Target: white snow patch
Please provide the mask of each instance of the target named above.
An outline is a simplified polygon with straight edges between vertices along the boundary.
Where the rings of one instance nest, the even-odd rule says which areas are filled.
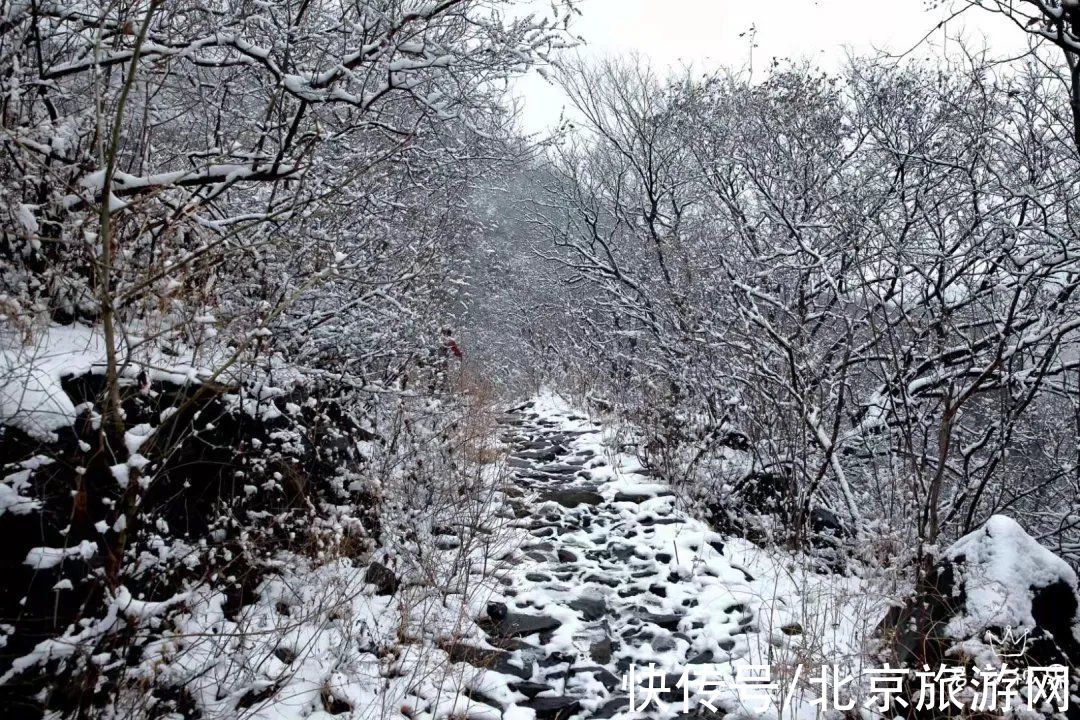
[[[84,540],[77,545],[66,548],[38,547],[32,548],[23,563],[39,570],[54,568],[68,558],[80,558],[87,561],[97,553],[97,546],[89,541]]]
[[[78,412],[61,385],[61,378],[89,373],[104,373],[106,353],[102,334],[99,329],[80,324],[66,325],[51,325],[36,335],[30,344],[6,336],[0,342],[0,424],[11,425],[44,442],[56,441],[56,430],[73,425]],[[147,351],[126,364],[124,382],[132,380],[145,370],[151,379],[168,381],[180,384],[197,380],[208,373],[177,358],[152,351]],[[139,426],[131,430],[125,441],[136,448],[149,436],[149,426]]]
[[[7,513],[15,515],[23,515],[40,508],[40,502],[21,493],[30,487],[29,478],[31,473],[31,469],[25,469],[5,477],[0,485],[0,515]]]
[[[957,587],[963,586],[965,597],[963,612],[952,618],[945,630],[950,636],[959,639],[966,639],[990,627],[1032,627],[1036,625],[1032,613],[1032,588],[1041,588],[1062,580],[1073,588],[1077,588],[1077,576],[1070,566],[1026,533],[1017,522],[1003,515],[995,515],[990,518],[983,527],[961,538],[946,551],[945,556],[954,561],[963,558],[957,577]]]

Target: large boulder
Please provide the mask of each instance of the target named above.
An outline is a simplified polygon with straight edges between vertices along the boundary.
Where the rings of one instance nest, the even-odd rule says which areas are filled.
[[[1072,695],[1080,689],[1080,597],[1077,575],[1067,563],[1032,538],[1015,520],[997,514],[975,531],[963,537],[939,555],[923,585],[922,592],[888,613],[878,630],[886,645],[890,662],[911,668],[945,665],[1037,667],[1059,664],[1071,667]],[[1080,710],[1073,703],[1066,715],[1071,720],[1080,720]]]
[[[964,601],[960,612],[953,616],[944,629],[947,635],[958,640],[971,638],[1007,628],[1030,630],[1028,648],[1030,653],[1033,641],[1046,646],[1042,650],[1043,660],[1067,662],[1080,666],[1080,596],[1077,576],[1070,566],[1032,538],[1012,519],[999,515],[993,517],[980,529],[962,538],[946,551],[944,560],[954,566],[954,577]]]

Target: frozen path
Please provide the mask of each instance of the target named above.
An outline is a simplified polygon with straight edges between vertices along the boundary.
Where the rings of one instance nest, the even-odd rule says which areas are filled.
[[[652,663],[666,674],[668,708],[651,703],[646,716],[671,716],[683,711],[683,689],[675,687],[683,670],[702,664],[730,676],[739,664],[762,664],[761,592],[748,568],[725,553],[723,538],[677,508],[670,488],[651,481],[632,458],[604,453],[600,427],[551,398],[543,397],[512,410],[505,418],[504,440],[510,447],[511,484],[503,489],[524,542],[503,559],[507,562],[480,626],[487,634],[487,648],[459,646],[451,659],[489,668],[499,692],[474,688],[473,699],[501,710],[503,717],[549,720],[643,715],[630,711],[621,681],[632,663],[640,670]],[[710,694],[714,704],[732,712],[747,699],[724,691]]]

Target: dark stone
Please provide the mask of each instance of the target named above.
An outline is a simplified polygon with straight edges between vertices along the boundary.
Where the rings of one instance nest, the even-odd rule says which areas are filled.
[[[1073,667],[1080,667],[1080,641],[1072,630],[1080,620],[1078,612],[1078,592],[1062,579],[1054,583],[1034,590],[1032,598],[1032,615],[1037,627],[1042,629],[1051,638]],[[1035,648],[1029,643],[1028,654],[1039,658],[1046,665],[1050,664],[1055,654],[1051,648],[1045,646],[1045,638],[1035,638]]]
[[[580,612],[585,621],[594,621],[603,617],[607,610],[606,602],[603,598],[588,596],[582,596],[569,603],[569,607]]]
[[[568,665],[573,663],[575,656],[567,653],[559,652],[553,652],[538,663],[542,667],[552,667],[560,665]]]
[[[461,541],[458,537],[438,536],[435,540],[434,544],[437,549],[442,550],[451,550],[459,548],[461,545]]]
[[[554,476],[548,475],[544,473],[535,471],[524,473],[520,473],[518,474],[521,478],[548,483],[558,478]]]
[[[537,720],[564,720],[581,711],[580,703],[577,698],[567,697],[537,697],[522,705],[535,711]]]
[[[565,507],[572,508],[582,505],[597,505],[603,501],[602,496],[595,492],[586,490],[572,489],[564,489],[560,490],[550,491],[544,494],[541,499],[544,501],[554,501]]]
[[[469,698],[473,707],[480,705],[486,706],[495,712],[501,714],[502,709],[499,701],[474,688],[466,688],[462,690],[462,694]]]
[[[640,618],[645,621],[667,630],[674,631],[678,630],[679,623],[683,617],[682,615],[670,614],[656,614],[646,612],[639,615]]]
[[[629,702],[628,698],[623,696],[610,699],[590,716],[598,720],[608,720],[624,710],[628,708]]]
[[[540,551],[551,552],[555,550],[555,546],[549,541],[543,541],[541,542],[532,542],[524,546],[525,549],[532,550],[538,550]]]
[[[558,552],[558,561],[565,563],[572,563],[578,561],[578,557],[573,553],[568,550],[564,549],[560,549]]]
[[[334,695],[330,690],[329,686],[324,686],[321,692],[321,700],[323,707],[327,714],[334,715],[343,715],[349,713],[353,710],[353,706],[345,700]]]
[[[608,670],[601,667],[590,666],[575,668],[572,671],[574,675],[588,673],[593,674],[594,678],[598,681],[609,691],[613,690],[621,684],[620,679]]]
[[[554,462],[558,457],[557,453],[551,450],[539,449],[534,450],[526,450],[515,453],[515,457],[540,463],[547,463]]]
[[[654,626],[646,624],[632,626],[628,626],[621,631],[621,638],[631,644],[638,645],[644,643],[651,642],[657,635]]]
[[[621,583],[616,579],[596,574],[592,574],[584,578],[584,582],[589,582],[603,585],[614,588],[618,586]]]
[[[511,657],[510,653],[500,650],[483,648],[463,643],[445,643],[441,647],[447,653],[451,663],[465,663],[475,667],[488,669],[518,677],[527,681],[532,675],[532,666],[518,667],[510,662]]]
[[[377,595],[391,595],[397,590],[399,583],[395,574],[386,566],[378,562],[371,562],[368,566],[364,578],[365,582],[375,586]]]
[[[507,684],[511,689],[524,695],[530,699],[535,698],[540,692],[552,691],[551,687],[545,684],[529,681],[524,681],[520,682],[512,682]]]
[[[736,431],[728,431],[719,439],[718,444],[725,447],[740,451],[746,451],[750,449],[750,442],[748,437],[743,433]]]
[[[257,690],[253,688],[244,693],[239,699],[236,706],[239,709],[247,709],[259,703],[267,703],[281,688],[281,682],[273,683],[264,688]],[[40,713],[35,717],[41,717]],[[27,715],[28,718],[32,716]]]
[[[613,645],[610,638],[605,638],[595,642],[590,645],[589,654],[595,662],[607,665],[611,660],[613,649]]]
[[[789,623],[780,627],[780,631],[786,635],[791,636],[803,634],[803,628],[801,624],[797,623]]]
[[[274,656],[284,664],[289,665],[294,662],[297,656],[295,652],[289,648],[280,646],[273,651]]]
[[[523,641],[517,638],[507,638],[495,636],[488,636],[486,639],[489,644],[496,648],[512,652],[518,650],[540,651],[536,646]]]
[[[650,644],[653,649],[658,652],[665,652],[674,649],[677,644],[673,636],[665,633],[654,637]]]
[[[685,523],[685,520],[674,517],[656,517],[651,515],[640,519],[639,524],[647,528],[656,525],[669,525]]]
[[[792,496],[794,485],[790,475],[765,472],[757,472],[748,477],[743,483],[739,489],[742,500],[746,507],[756,514],[769,514],[782,512],[784,498]]]
[[[814,507],[810,513],[810,527],[814,535],[825,535],[840,538],[848,536],[849,532],[840,519],[835,513],[827,509],[819,507]]]
[[[481,628],[490,634],[505,637],[516,637],[558,628],[561,624],[552,618],[544,616],[507,612],[505,616],[499,619],[489,618],[478,622]]]
[[[578,463],[552,463],[543,466],[538,469],[550,475],[563,476],[573,475],[584,468]]]

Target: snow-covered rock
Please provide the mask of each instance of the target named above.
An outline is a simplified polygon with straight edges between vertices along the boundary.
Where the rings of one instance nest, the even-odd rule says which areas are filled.
[[[996,666],[1043,666],[1053,664],[1080,665],[1080,594],[1076,572],[1064,561],[1035,540],[1013,519],[995,514],[980,528],[965,536],[941,553],[920,597],[910,599],[904,607],[892,610],[879,628],[896,660],[910,667],[960,662]]]
[[[1077,575],[1069,565],[1027,534],[1015,520],[996,514],[982,527],[960,539],[945,552],[945,558],[953,567],[956,580],[954,593],[962,593],[964,602],[945,628],[946,635],[960,640],[974,636],[990,628],[1041,628],[1056,618],[1072,620],[1071,632],[1057,640],[1067,645],[1075,645],[1080,638],[1080,618],[1078,614]]]

